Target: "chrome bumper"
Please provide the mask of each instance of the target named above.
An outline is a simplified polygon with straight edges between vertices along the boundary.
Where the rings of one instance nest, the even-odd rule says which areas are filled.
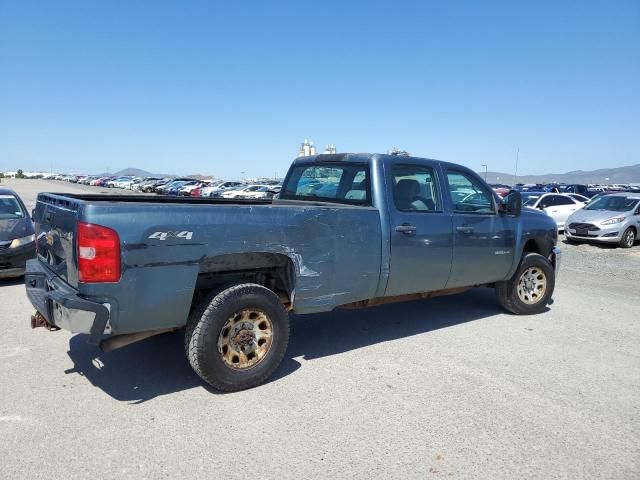
[[[109,321],[110,317],[110,308],[103,304],[91,301],[79,296],[77,291],[40,264],[39,259],[27,260],[25,275],[25,286],[27,295],[33,306],[44,318],[51,325],[76,333],[89,333],[88,343],[98,344],[103,334],[110,333]]]

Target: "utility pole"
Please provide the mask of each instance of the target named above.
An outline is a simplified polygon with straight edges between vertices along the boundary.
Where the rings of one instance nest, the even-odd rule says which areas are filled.
[[[485,182],[487,182],[487,176],[488,166],[485,164],[480,165],[485,168],[484,177]]]
[[[516,185],[517,181],[518,163],[519,161],[519,147],[517,148],[516,159],[515,169],[514,178],[514,183],[513,181],[514,186]]]

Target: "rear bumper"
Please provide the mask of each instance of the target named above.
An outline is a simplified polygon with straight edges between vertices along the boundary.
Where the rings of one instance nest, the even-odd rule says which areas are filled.
[[[108,325],[110,313],[108,306],[79,297],[78,292],[42,265],[38,259],[27,261],[25,276],[25,286],[27,295],[33,306],[51,324],[74,333],[85,333],[90,334],[89,343],[98,344],[103,334],[108,333]]]

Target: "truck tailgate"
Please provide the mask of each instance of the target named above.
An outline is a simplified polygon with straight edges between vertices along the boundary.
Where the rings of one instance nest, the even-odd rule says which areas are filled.
[[[34,214],[34,219],[36,234],[36,242],[39,261],[45,264],[58,276],[72,286],[77,286],[78,282],[77,262],[74,250],[74,240],[79,211],[81,203],[72,199],[41,193],[38,197]]]

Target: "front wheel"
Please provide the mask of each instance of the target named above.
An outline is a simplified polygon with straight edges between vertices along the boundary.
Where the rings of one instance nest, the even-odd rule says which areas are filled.
[[[498,301],[502,307],[512,313],[522,315],[542,313],[552,297],[555,285],[555,271],[550,261],[543,256],[535,253],[526,253],[523,258],[517,271],[509,280],[497,283],[495,287]]]
[[[218,390],[231,392],[254,387],[266,381],[278,367],[285,353],[289,337],[289,320],[288,313],[275,293],[259,284],[240,284],[224,287],[211,293],[192,313],[188,321],[185,336],[185,350],[192,368],[203,380]]]
[[[629,248],[633,247],[634,244],[636,239],[636,234],[634,229],[630,227],[624,231],[619,244],[621,248]]]

